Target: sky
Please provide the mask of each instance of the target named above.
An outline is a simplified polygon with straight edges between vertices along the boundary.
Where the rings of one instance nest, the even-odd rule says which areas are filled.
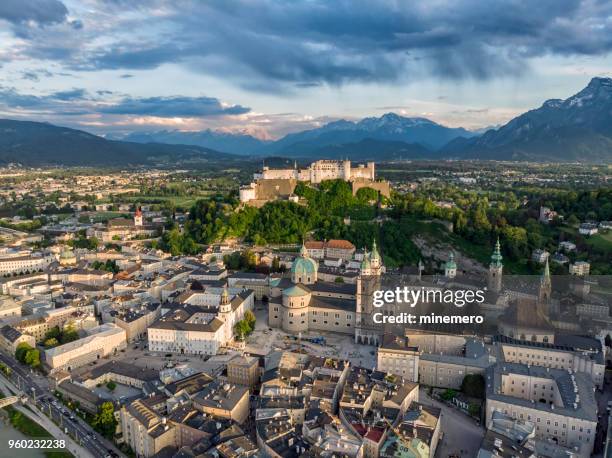
[[[612,0],[431,0],[419,2],[396,0],[209,0],[0,0],[0,117],[44,121],[105,135],[120,136],[130,132],[171,129],[188,130],[210,129],[246,133],[271,140],[291,132],[317,127],[336,119],[357,119],[393,112],[406,116],[426,117],[447,126],[475,129],[502,124],[551,98],[566,98],[582,89],[593,76],[612,77]]]

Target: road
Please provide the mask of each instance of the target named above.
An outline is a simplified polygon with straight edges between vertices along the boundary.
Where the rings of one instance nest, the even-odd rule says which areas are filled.
[[[124,455],[109,441],[97,433],[84,421],[74,414],[70,420],[71,412],[65,407],[57,402],[47,388],[43,388],[34,381],[29,369],[24,367],[14,359],[0,353],[0,361],[10,367],[12,372],[9,379],[20,391],[29,396],[29,404],[33,406],[59,424],[63,431],[66,432],[95,457],[106,458],[114,456],[123,457]]]
[[[448,406],[437,401],[428,396],[426,389],[421,388],[419,394],[419,400],[422,404],[435,406],[442,410],[441,417],[441,430],[445,435],[438,445],[435,456],[440,458],[444,458],[453,455],[469,458],[477,456],[479,448],[485,433],[485,429],[476,424],[474,420],[456,409]]]

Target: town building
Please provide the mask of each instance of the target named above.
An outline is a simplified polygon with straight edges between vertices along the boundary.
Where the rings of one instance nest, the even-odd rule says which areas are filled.
[[[227,363],[227,376],[230,383],[248,387],[252,391],[259,382],[260,374],[259,362],[257,358],[250,356],[243,355],[235,357]]]
[[[533,262],[540,264],[544,264],[548,258],[549,258],[550,254],[547,250],[537,249],[532,252],[532,256],[531,258]]]
[[[226,419],[232,420],[239,424],[244,423],[249,415],[249,391],[248,387],[215,380],[207,385],[193,399],[194,407],[198,410],[215,418]]]
[[[106,323],[90,330],[87,336],[72,342],[67,343],[44,351],[44,362],[50,368],[51,372],[55,372],[59,370],[65,370],[70,371],[75,368],[79,367],[98,360],[106,356],[111,355],[126,347],[126,339],[125,332],[122,328],[110,323]]]
[[[45,270],[50,264],[56,260],[52,254],[48,253],[31,253],[33,254],[19,255],[4,255],[0,256],[0,275],[5,276],[27,274]]]
[[[576,262],[569,265],[569,273],[572,275],[582,276],[586,276],[589,275],[590,271],[590,263],[585,261],[576,261]]]
[[[230,342],[234,336],[234,325],[244,318],[245,311],[253,309],[254,293],[249,290],[244,290],[231,297],[225,287],[215,306],[184,304],[176,304],[166,313],[149,327],[147,335],[149,350],[154,351],[198,355],[216,355],[220,347]]]
[[[0,349],[13,356],[18,346],[23,343],[27,344],[31,347],[34,348],[36,344],[34,337],[20,332],[20,331],[9,325],[0,326]]]
[[[486,376],[486,426],[490,425],[495,412],[501,412],[510,417],[531,422],[535,425],[535,439],[553,441],[562,447],[576,448],[580,457],[589,457],[593,450],[597,423],[597,406],[594,396],[594,386],[590,376],[581,372],[571,373],[566,370],[506,362],[502,362],[488,368]]]
[[[596,223],[590,222],[586,222],[579,225],[579,234],[589,236],[594,235],[598,233],[598,226]]]
[[[603,388],[605,369],[605,360],[601,343],[596,339],[585,337],[563,334],[555,337],[555,343],[548,343],[519,340],[504,336],[494,336],[494,344],[498,350],[497,360],[528,365],[533,365],[570,371],[574,373],[581,372],[588,374],[592,379],[594,384],[600,388]]]
[[[108,243],[117,240],[130,240],[136,238],[156,237],[163,227],[158,224],[145,224],[143,218],[142,211],[138,208],[132,219],[124,218],[117,218],[109,220],[106,225],[94,225],[87,229],[87,237],[94,237],[102,242]]]
[[[377,370],[394,374],[402,377],[406,380],[413,382],[418,382],[419,376],[419,358],[420,352],[418,346],[412,346],[408,344],[409,339],[404,336],[397,336],[389,334],[385,334],[381,344],[378,348],[377,353]]]
[[[351,242],[344,240],[331,239],[327,241],[308,241],[304,243],[309,256],[320,261],[325,258],[340,259],[344,261],[349,261],[353,258],[356,248]]]

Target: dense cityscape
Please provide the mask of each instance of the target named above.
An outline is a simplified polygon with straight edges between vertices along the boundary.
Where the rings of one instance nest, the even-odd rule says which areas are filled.
[[[19,426],[28,417],[68,443],[65,450],[76,456],[182,457],[187,456],[419,456],[592,456],[609,447],[610,381],[610,306],[611,200],[607,167],[468,162],[402,162],[357,164],[346,161],[320,160],[254,170],[251,179],[231,169],[210,175],[203,171],[3,168],[1,175],[2,225],[1,386],[8,400],[10,421]],[[482,328],[380,324],[376,291],[393,289],[390,285],[440,292],[475,291],[483,296],[477,304],[466,305],[459,314],[482,316]],[[396,298],[385,304],[382,316],[404,311]]]

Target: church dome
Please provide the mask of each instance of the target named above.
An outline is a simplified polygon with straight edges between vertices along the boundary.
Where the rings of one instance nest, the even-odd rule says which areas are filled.
[[[65,265],[74,264],[76,263],[76,256],[72,250],[70,248],[66,247],[60,254],[59,259],[61,265]]]
[[[293,274],[312,274],[316,272],[317,268],[316,261],[308,257],[309,258],[297,257],[293,263],[291,270]]]
[[[283,291],[283,295],[290,297],[299,297],[306,296],[310,293],[308,291],[304,289],[297,285],[295,285],[291,287],[284,290]]]
[[[301,283],[310,284],[316,282],[318,267],[317,262],[309,256],[305,246],[303,246],[300,252],[300,256],[296,257],[291,267],[292,279],[294,283]]]

